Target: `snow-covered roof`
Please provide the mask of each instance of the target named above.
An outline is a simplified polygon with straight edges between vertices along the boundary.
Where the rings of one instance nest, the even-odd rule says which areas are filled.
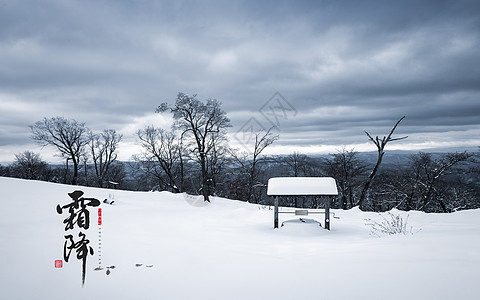
[[[338,195],[335,179],[331,177],[278,177],[269,179],[268,184],[267,195],[272,196],[295,196],[320,195],[333,196]]]

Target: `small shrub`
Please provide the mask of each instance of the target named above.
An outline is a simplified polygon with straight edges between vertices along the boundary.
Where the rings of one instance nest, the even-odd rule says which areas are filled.
[[[400,215],[396,215],[388,211],[388,217],[384,214],[379,214],[383,219],[379,222],[375,221],[369,218],[365,219],[366,223],[366,226],[371,226],[371,235],[379,237],[383,235],[388,235],[401,234],[405,235],[409,234],[413,234],[413,226],[407,227],[407,225],[409,216],[408,213],[405,219]]]

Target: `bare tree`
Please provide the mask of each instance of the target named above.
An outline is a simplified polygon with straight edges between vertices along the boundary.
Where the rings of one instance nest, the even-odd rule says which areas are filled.
[[[76,185],[77,181],[80,158],[85,150],[85,146],[88,144],[87,129],[84,123],[80,123],[75,120],[68,120],[62,117],[54,117],[52,118],[45,118],[41,121],[36,122],[34,125],[30,126],[32,133],[32,138],[42,146],[46,146],[50,145],[55,146],[60,153],[66,160],[66,165],[68,169],[68,161],[71,160],[73,164],[73,177],[71,183]]]
[[[101,134],[96,134],[90,133],[90,140],[89,144],[90,152],[94,165],[95,172],[98,186],[103,187],[111,166],[115,161],[117,157],[117,147],[123,136],[112,129],[104,130]]]
[[[358,153],[354,149],[346,150],[344,146],[338,153],[332,154],[330,158],[325,161],[325,170],[328,175],[335,178],[339,187],[341,196],[341,205],[343,209],[347,209],[353,207],[355,202],[355,198],[354,191],[357,186],[359,186],[358,178],[365,173],[366,168],[366,164],[358,158]]]
[[[117,188],[123,188],[127,187],[124,184],[125,179],[127,176],[125,169],[125,164],[121,162],[117,161],[116,161],[111,164],[111,165],[108,172],[108,176],[109,180],[114,181],[112,182],[118,183]]]
[[[172,132],[168,132],[163,129],[148,126],[141,130],[137,131],[137,135],[144,150],[142,154],[136,156],[136,160],[142,164],[144,169],[158,179],[165,189],[175,192],[182,192],[183,186],[177,184],[181,175],[180,171],[181,145],[176,135]]]
[[[422,153],[412,156],[412,162],[414,174],[412,188],[412,192],[407,202],[409,206],[413,206],[414,198],[417,194],[421,199],[421,203],[418,208],[423,211],[427,211],[427,207],[434,202],[438,204],[443,212],[451,212],[445,200],[443,200],[442,190],[440,182],[442,177],[449,175],[450,172],[458,163],[467,161],[474,155],[465,151],[460,153],[448,153],[443,155],[438,159],[433,159],[431,154],[426,153]]]
[[[211,145],[208,147],[212,149],[207,156],[207,160],[206,162],[207,166],[208,180],[210,189],[209,193],[212,194],[217,192],[217,184],[224,181],[221,175],[224,170],[231,160],[229,156],[230,150],[229,146],[228,146],[226,137],[219,135],[212,135],[210,141]]]
[[[306,155],[295,151],[284,159],[283,160],[291,169],[293,171],[293,175],[294,177],[298,177],[300,173],[303,173],[303,176],[306,176],[309,163],[309,157]]]
[[[41,180],[48,180],[48,176],[49,168],[47,163],[41,159],[39,154],[34,153],[30,151],[25,151],[15,155],[15,159],[11,167],[12,175],[15,177],[26,179]]]
[[[277,140],[279,136],[272,133],[273,127],[266,131],[267,132],[262,131],[254,134],[254,139],[253,150],[250,154],[246,152],[239,154],[232,152],[232,155],[236,162],[240,164],[241,167],[248,176],[247,193],[247,201],[255,203],[254,194],[254,188],[257,183],[258,170],[257,165],[260,159],[262,152],[269,146]]]
[[[192,149],[194,153],[198,158],[201,170],[202,184],[202,193],[204,197],[204,201],[209,201],[209,179],[207,167],[207,158],[210,152],[213,148],[212,142],[212,135],[222,136],[226,135],[226,128],[231,126],[230,121],[226,116],[226,112],[221,109],[221,102],[209,98],[205,103],[197,99],[196,95],[190,96],[183,93],[178,93],[174,107],[170,106],[166,103],[161,104],[156,110],[156,112],[163,112],[167,110],[171,111],[175,120],[174,128],[181,130],[183,135],[192,139]]]
[[[407,138],[407,136],[402,137],[398,138],[392,138],[392,136],[399,123],[406,117],[404,116],[398,120],[388,135],[389,136],[384,136],[381,140],[377,135],[375,139],[366,131],[365,132],[371,142],[372,141],[376,146],[378,154],[377,160],[375,165],[373,169],[369,175],[363,187],[359,200],[358,204],[361,210],[366,210],[365,203],[367,196],[368,190],[380,166],[385,152],[384,151],[386,145],[389,142],[401,140]]]
[[[9,177],[11,176],[11,167],[7,165],[8,166],[2,166],[0,163],[0,176]]]
[[[89,156],[87,152],[83,152],[80,158],[81,163],[83,164],[84,178],[84,182],[81,183],[81,185],[89,186],[89,177],[88,173],[89,165],[88,167],[89,160]]]

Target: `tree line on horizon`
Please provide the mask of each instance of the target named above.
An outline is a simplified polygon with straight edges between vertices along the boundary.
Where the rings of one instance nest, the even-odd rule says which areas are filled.
[[[45,118],[30,126],[33,139],[41,145],[55,147],[65,161],[63,167],[51,167],[39,155],[28,150],[15,155],[15,161],[7,166],[0,166],[0,176],[6,176],[78,185],[117,188],[132,190],[163,190],[179,193],[185,192],[203,196],[204,201],[210,201],[212,195],[264,205],[271,205],[272,200],[266,194],[266,185],[269,178],[280,176],[330,176],[336,179],[339,195],[332,203],[333,208],[349,209],[356,206],[365,211],[385,211],[393,208],[431,212],[449,212],[480,207],[480,185],[479,181],[480,165],[479,153],[460,152],[437,155],[422,152],[410,156],[406,164],[390,168],[381,167],[387,144],[408,137],[394,137],[394,131],[405,117],[399,119],[384,138],[374,137],[365,131],[367,138],[378,147],[376,162],[367,162],[353,149],[344,148],[324,158],[314,158],[295,152],[286,156],[265,156],[263,151],[278,139],[273,128],[258,132],[252,132],[249,143],[243,151],[229,147],[226,130],[231,124],[219,101],[212,99],[201,101],[195,96],[179,93],[174,104],[163,103],[154,110],[158,113],[172,113],[174,121],[170,129],[148,126],[137,131],[137,138],[142,151],[134,155],[131,161],[126,163],[117,161],[118,146],[123,136],[110,128],[98,133],[93,132],[80,122],[59,117]],[[319,197],[282,197],[280,205],[320,209],[324,205]]]

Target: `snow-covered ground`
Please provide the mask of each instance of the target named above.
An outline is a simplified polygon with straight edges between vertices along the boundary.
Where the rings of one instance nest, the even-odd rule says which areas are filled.
[[[478,299],[480,294],[480,210],[463,211],[450,214],[409,213],[408,225],[413,227],[414,234],[377,237],[370,235],[370,227],[365,225],[365,218],[381,221],[379,214],[362,212],[356,209],[348,211],[333,210],[340,219],[332,219],[331,231],[324,230],[313,222],[300,223],[294,215],[280,214],[280,221],[286,225],[279,229],[273,229],[273,211],[267,208],[242,202],[216,198],[208,205],[189,196],[164,192],[132,192],[80,187],[0,177],[1,204],[0,215],[0,299],[265,299]],[[99,265],[97,208],[91,208],[91,227],[86,233],[96,253],[88,257],[86,281],[83,289],[81,282],[81,262],[72,254],[70,261],[61,268],[55,268],[54,261],[62,259],[65,230],[63,220],[68,216],[56,213],[56,205],[71,202],[68,193],[77,189],[84,191],[84,197],[93,197],[100,200],[114,198],[114,205],[102,204],[102,266],[116,266],[107,277],[105,270],[93,271]],[[319,214],[317,220],[323,223],[323,216]],[[405,212],[394,212],[406,216]]]

